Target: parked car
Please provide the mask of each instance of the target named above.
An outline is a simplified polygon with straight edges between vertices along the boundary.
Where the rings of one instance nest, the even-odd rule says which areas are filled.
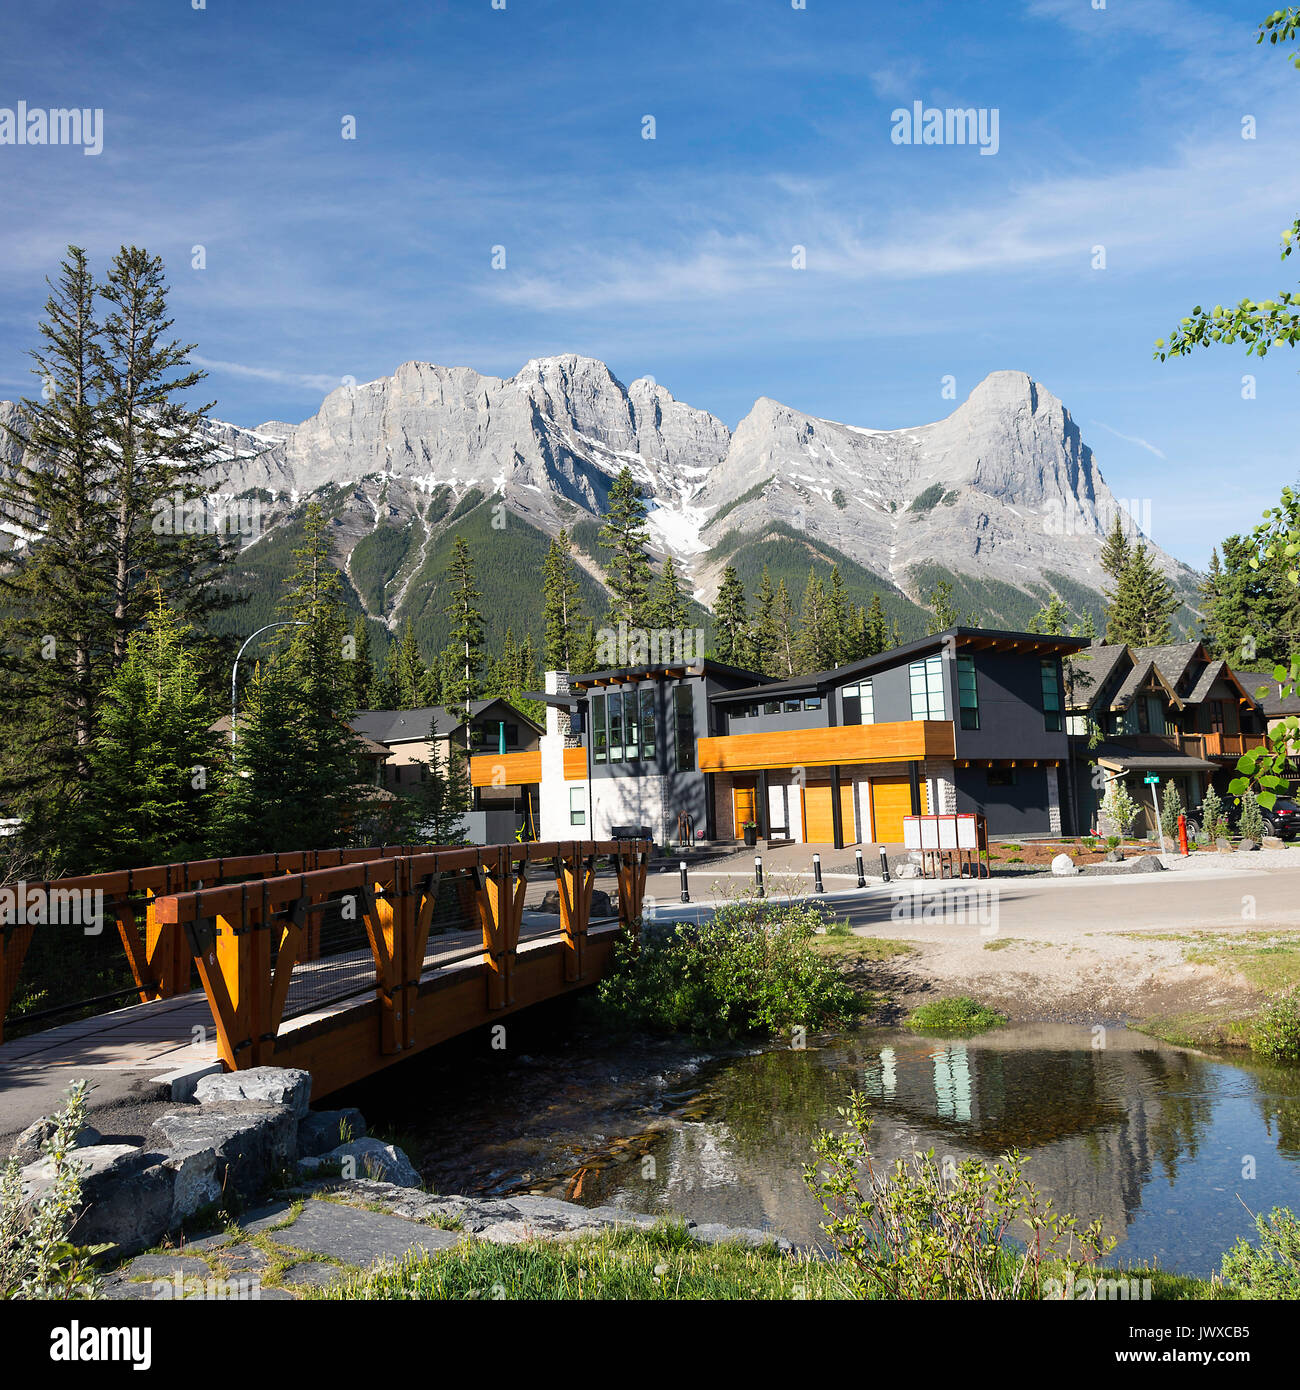
[[[1261,808],[1266,833],[1287,840],[1294,838],[1300,831],[1300,808],[1295,801],[1279,798],[1271,809]]]

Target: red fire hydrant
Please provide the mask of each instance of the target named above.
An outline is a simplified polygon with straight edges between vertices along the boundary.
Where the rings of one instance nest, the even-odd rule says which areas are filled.
[[[1178,817],[1178,832],[1180,849],[1180,853],[1184,856],[1189,854],[1185,814],[1180,813]]]

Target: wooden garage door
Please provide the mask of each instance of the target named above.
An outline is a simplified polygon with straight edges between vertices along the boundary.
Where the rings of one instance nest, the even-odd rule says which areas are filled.
[[[903,817],[912,814],[910,778],[871,778],[871,791],[874,825],[875,843],[894,843],[903,841]],[[926,783],[922,781],[920,785],[922,814],[927,813]]]
[[[834,844],[832,786],[831,782],[806,783],[803,796],[804,816],[804,837],[806,842]],[[855,843],[854,807],[851,782],[842,782],[840,788],[841,817],[843,844]]]

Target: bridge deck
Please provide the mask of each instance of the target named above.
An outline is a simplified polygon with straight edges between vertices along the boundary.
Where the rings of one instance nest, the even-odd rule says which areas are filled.
[[[139,1070],[154,1075],[217,1061],[215,1024],[203,989],[175,997],[131,1006],[7,1041],[0,1053],[0,1092],[4,1089],[6,1071],[53,1067]],[[371,1005],[375,996],[374,965],[368,955],[363,958],[326,958],[297,965],[289,990],[287,1016],[279,1036],[288,1042],[294,1032]],[[444,933],[431,939],[421,975],[422,983],[442,973],[482,969],[482,934],[478,929]],[[519,945],[520,954],[560,939],[555,916],[526,912]],[[329,977],[330,1002],[298,1013],[297,1009],[321,993],[321,977]],[[468,959],[446,959],[474,951]]]

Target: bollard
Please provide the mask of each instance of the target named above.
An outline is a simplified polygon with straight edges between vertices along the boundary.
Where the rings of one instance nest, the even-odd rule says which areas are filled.
[[[690,903],[688,883],[688,877],[687,862],[683,859],[680,863],[680,885],[681,887],[680,898],[681,903]]]
[[[814,891],[819,894],[825,892],[822,877],[820,855],[815,853],[813,857]]]
[[[857,886],[863,889],[866,885],[863,855],[860,848],[855,851],[857,874]]]
[[[1180,855],[1187,856],[1189,852],[1185,814],[1180,813],[1177,824],[1180,850]]]
[[[763,867],[761,855],[755,855],[755,883],[757,892],[757,896],[761,898],[765,897],[765,889],[763,875]]]
[[[887,883],[890,882],[890,874],[886,850],[882,847],[880,851],[881,864],[883,881]]]

